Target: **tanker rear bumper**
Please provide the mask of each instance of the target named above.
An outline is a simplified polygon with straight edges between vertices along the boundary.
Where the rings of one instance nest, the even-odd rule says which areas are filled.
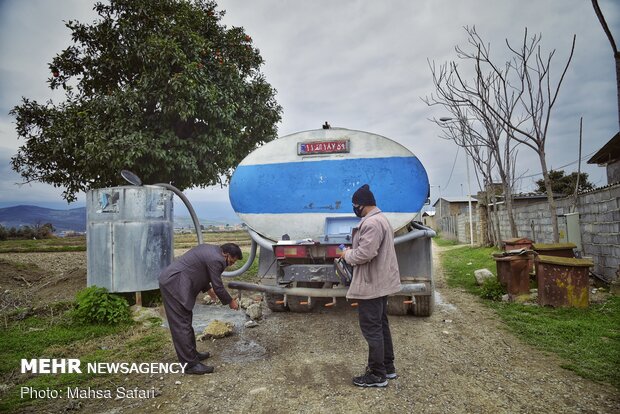
[[[323,288],[293,287],[292,288],[272,285],[263,285],[234,281],[228,282],[228,287],[232,289],[255,291],[272,294],[330,298],[341,297],[345,297],[349,288]],[[401,290],[392,296],[411,295],[432,295],[432,288],[429,283],[405,283],[401,285]]]

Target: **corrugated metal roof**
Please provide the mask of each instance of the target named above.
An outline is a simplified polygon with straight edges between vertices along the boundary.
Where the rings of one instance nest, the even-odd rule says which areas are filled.
[[[596,153],[586,162],[589,164],[606,164],[614,161],[620,158],[620,132],[618,132]]]

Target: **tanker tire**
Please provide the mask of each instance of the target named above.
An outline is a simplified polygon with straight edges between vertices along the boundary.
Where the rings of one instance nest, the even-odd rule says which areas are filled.
[[[403,303],[403,302],[411,299],[406,296],[389,296],[387,306],[389,316],[390,315],[402,316],[408,314],[410,309],[410,304]]]
[[[271,311],[276,312],[284,312],[288,310],[286,306],[283,304],[279,304],[275,302],[280,301],[284,300],[284,295],[278,294],[265,293],[265,299],[268,307]]]
[[[308,313],[313,311],[317,303],[318,298],[312,297],[310,300],[310,305],[306,304],[301,304],[300,302],[308,301],[308,297],[304,296],[299,296],[289,295],[287,298],[287,303],[288,307],[291,312],[302,313]],[[295,282],[292,287],[303,287],[319,289],[324,287],[324,282]]]
[[[434,295],[422,295],[418,296],[415,296],[415,304],[412,305],[412,312],[414,316],[428,317],[432,315],[434,308]]]

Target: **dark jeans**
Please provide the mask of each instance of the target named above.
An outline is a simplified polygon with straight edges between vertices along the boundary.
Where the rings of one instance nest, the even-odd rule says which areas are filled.
[[[384,378],[387,372],[394,372],[394,357],[392,340],[387,315],[387,295],[379,298],[364,300],[358,300],[358,312],[361,331],[368,344],[369,349],[368,354],[368,367],[374,374]]]

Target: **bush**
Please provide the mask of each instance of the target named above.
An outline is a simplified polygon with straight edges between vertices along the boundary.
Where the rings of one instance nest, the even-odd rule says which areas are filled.
[[[87,323],[99,323],[116,324],[130,321],[130,314],[128,302],[120,296],[109,293],[104,287],[92,286],[78,292],[76,296],[76,307],[73,312],[73,316],[78,322]]]
[[[494,278],[490,278],[485,280],[481,288],[480,295],[482,298],[491,300],[496,301],[501,301],[502,296],[506,293],[504,287],[500,284],[498,280]]]

